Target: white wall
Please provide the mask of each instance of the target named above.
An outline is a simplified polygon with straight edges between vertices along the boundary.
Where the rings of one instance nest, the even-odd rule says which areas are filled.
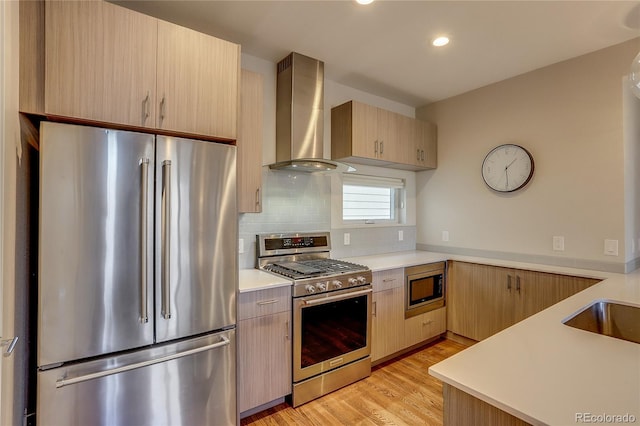
[[[640,49],[640,38],[622,44],[553,65],[420,108],[415,116],[434,121],[438,126],[438,170],[418,173],[417,181],[418,247],[479,254],[483,252],[492,255],[523,255],[529,260],[624,271],[626,261],[638,257],[638,253],[628,253],[625,230],[625,170],[621,78],[628,73],[632,59]],[[531,152],[535,160],[535,174],[528,186],[515,194],[503,195],[490,191],[483,182],[480,172],[482,160],[488,151],[497,145],[509,142],[521,144]],[[619,256],[604,256],[604,239],[619,239]],[[552,251],[552,236],[565,236],[565,251]],[[449,231],[450,240],[444,243],[441,238],[443,229]]]

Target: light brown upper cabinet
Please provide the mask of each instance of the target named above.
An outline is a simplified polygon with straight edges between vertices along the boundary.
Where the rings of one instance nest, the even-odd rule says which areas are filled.
[[[48,1],[45,5],[45,66],[44,111],[36,111],[51,115],[145,127],[155,127],[155,112],[157,19],[105,2]]]
[[[350,159],[354,157],[371,160],[371,164],[376,164],[380,163],[378,156],[379,149],[378,134],[378,123],[377,108],[369,105],[352,101],[331,109],[331,131],[332,159]]]
[[[157,70],[158,128],[165,130],[214,136],[232,140],[236,139],[239,75],[239,46],[226,41],[160,20],[158,24],[158,63]]]
[[[199,135],[215,139],[234,140],[236,136],[238,105],[239,46],[231,43],[153,18],[111,3],[98,1],[46,1],[20,2],[20,58],[21,64],[20,111],[82,121],[155,129],[183,134]]]
[[[262,153],[263,131],[263,75],[242,69],[241,74],[240,103],[240,113],[238,131],[237,156],[238,161],[237,176],[238,202],[238,211],[243,213],[248,212],[262,212],[261,192],[262,184]]]
[[[416,166],[427,169],[432,169],[437,167],[437,129],[434,123],[418,120],[413,121],[415,134],[414,143],[414,150],[412,150],[411,163]]]
[[[355,101],[350,101],[331,109],[331,129],[332,159],[356,163],[410,170],[424,170],[436,167],[436,152],[435,125]]]

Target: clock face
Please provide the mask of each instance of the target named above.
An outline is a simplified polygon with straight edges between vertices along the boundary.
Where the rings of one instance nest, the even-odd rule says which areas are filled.
[[[482,175],[485,182],[491,189],[500,192],[513,192],[525,186],[532,177],[534,169],[534,163],[533,158],[527,150],[520,146],[512,144],[505,144],[492,149],[485,158],[482,165]]]

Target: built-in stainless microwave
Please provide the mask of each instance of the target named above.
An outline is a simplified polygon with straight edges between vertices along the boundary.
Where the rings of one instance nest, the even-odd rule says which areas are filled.
[[[445,306],[445,262],[434,263],[410,267],[405,268],[405,318],[407,318]]]

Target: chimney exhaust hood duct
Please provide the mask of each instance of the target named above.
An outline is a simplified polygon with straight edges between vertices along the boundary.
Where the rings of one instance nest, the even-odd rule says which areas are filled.
[[[276,125],[276,163],[269,165],[270,169],[279,170],[290,170],[307,172],[326,171],[356,171],[348,165],[328,160],[323,158],[324,102],[324,62],[293,52],[277,64]]]

